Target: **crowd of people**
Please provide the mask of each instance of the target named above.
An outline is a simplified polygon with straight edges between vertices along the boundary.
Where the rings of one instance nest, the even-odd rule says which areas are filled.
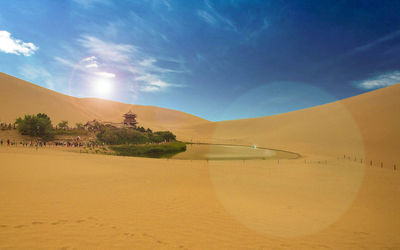
[[[49,142],[41,141],[36,141],[32,140],[28,141],[21,141],[17,142],[16,140],[4,139],[0,139],[0,146],[17,146],[19,145],[23,147],[76,147],[97,147],[102,146],[102,145],[96,142],[85,142],[76,140],[70,141],[53,141]]]
[[[45,141],[37,138],[28,139],[16,138],[9,133],[4,130],[13,130],[17,129],[16,123],[12,123],[0,122],[0,146],[17,147],[30,147],[38,149],[44,147],[63,147],[80,148],[87,147],[92,148],[96,148],[104,145],[105,144],[94,141],[86,139],[87,140],[82,140],[80,136],[74,137],[76,138],[61,139],[49,141]],[[2,130],[5,133],[1,133]]]
[[[3,130],[11,130],[16,128],[15,125],[14,123],[14,125],[10,123],[6,124],[8,123],[0,123],[0,129]]]

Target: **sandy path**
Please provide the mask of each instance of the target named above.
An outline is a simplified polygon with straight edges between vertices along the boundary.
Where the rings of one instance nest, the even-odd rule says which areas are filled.
[[[58,248],[145,249],[266,249],[337,248],[344,249],[400,247],[400,240],[398,236],[400,203],[400,173],[387,169],[365,167],[357,162],[312,156],[296,160],[270,161],[259,160],[242,162],[222,161],[198,161],[164,160],[69,153],[53,149],[42,149],[37,152],[33,149],[0,147],[0,249],[27,249],[31,248],[50,249]],[[304,160],[315,162],[305,164]]]

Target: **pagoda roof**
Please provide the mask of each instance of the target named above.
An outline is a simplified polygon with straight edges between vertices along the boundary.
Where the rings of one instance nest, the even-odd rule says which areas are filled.
[[[124,114],[126,115],[136,115],[130,110],[126,113]]]

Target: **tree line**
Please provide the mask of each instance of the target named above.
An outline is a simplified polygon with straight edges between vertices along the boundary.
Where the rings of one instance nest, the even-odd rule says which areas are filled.
[[[96,128],[89,131],[96,133],[97,139],[101,142],[112,145],[127,144],[137,144],[152,143],[171,142],[176,141],[176,137],[171,131],[158,131],[154,132],[150,129],[145,129],[144,127],[130,128],[117,128],[99,123],[94,127]],[[44,141],[49,141],[54,139],[57,134],[61,134],[63,130],[68,130],[68,121],[63,120],[54,128],[49,116],[43,113],[39,113],[36,115],[26,115],[22,118],[20,117],[16,119],[15,124],[20,134],[39,138]],[[77,123],[75,128],[79,131],[84,129],[84,127],[81,123]]]

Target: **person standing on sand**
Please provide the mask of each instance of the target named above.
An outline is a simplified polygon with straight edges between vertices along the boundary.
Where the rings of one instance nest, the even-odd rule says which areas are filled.
[[[0,143],[2,147],[3,144],[3,140],[1,138]]]
[[[7,139],[7,145],[10,146],[10,141],[11,140]]]

